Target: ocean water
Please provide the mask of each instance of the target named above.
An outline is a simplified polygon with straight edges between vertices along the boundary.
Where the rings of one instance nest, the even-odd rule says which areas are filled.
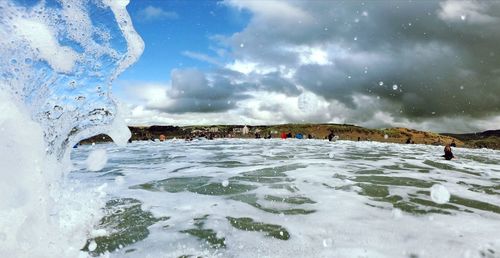
[[[447,161],[440,157],[443,151],[441,146],[407,145],[367,142],[308,140],[220,139],[211,141],[199,141],[135,142],[122,147],[110,144],[80,146],[72,152],[73,169],[69,175],[70,180],[83,189],[99,189],[106,203],[100,218],[87,242],[85,250],[95,256],[104,254],[113,257],[500,257],[500,152],[492,150],[453,148],[458,159]],[[100,162],[107,157],[107,162],[100,171],[89,171],[88,167],[96,164],[87,158],[91,155]]]

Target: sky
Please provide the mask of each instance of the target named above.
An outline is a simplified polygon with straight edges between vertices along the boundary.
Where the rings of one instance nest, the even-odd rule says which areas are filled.
[[[131,0],[128,9],[135,28],[145,42],[145,50],[138,62],[122,74],[113,85],[113,93],[123,108],[128,125],[183,125],[244,124],[255,125],[289,123],[347,123],[373,128],[403,127],[440,132],[472,132],[500,128],[500,1],[329,1],[290,1],[256,0],[190,1]]]

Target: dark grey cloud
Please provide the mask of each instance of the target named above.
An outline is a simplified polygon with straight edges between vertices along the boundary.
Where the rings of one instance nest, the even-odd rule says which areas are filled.
[[[292,1],[279,3],[262,1],[248,1],[228,0],[226,4],[250,10],[254,15],[248,26],[242,31],[222,40],[221,43],[231,47],[235,58],[264,66],[293,68],[297,71],[290,79],[277,72],[259,80],[260,85],[270,91],[277,91],[298,96],[302,87],[328,100],[337,101],[352,109],[364,109],[362,104],[353,100],[359,96],[368,96],[378,100],[369,109],[387,112],[396,119],[420,122],[441,117],[454,117],[466,121],[470,118],[486,118],[500,115],[500,2],[496,1]],[[315,48],[327,53],[328,62],[304,62],[301,57],[304,48]],[[360,121],[360,114],[352,112],[352,121]],[[271,10],[277,6],[284,7],[280,10]]]
[[[289,96],[298,96],[301,92],[293,82],[288,79],[283,78],[279,72],[273,72],[263,75],[259,80],[259,89],[279,93],[283,93]]]
[[[202,113],[211,112],[220,112],[235,108],[237,101],[248,97],[238,88],[242,86],[236,84],[221,76],[215,75],[213,79],[208,79],[206,74],[196,69],[174,69],[171,73],[171,86],[167,91],[167,98],[171,101],[160,107],[151,107],[158,110],[171,113],[177,113],[198,112]]]

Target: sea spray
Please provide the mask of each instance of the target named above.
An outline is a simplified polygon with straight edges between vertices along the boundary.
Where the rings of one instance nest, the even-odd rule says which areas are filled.
[[[0,151],[0,257],[68,257],[87,256],[81,250],[101,215],[105,187],[93,189],[80,189],[78,182],[69,180],[66,175],[71,167],[69,155],[72,146],[81,139],[100,133],[107,133],[120,144],[124,144],[131,135],[120,117],[110,91],[112,80],[138,59],[144,48],[143,41],[134,30],[126,9],[128,1],[52,0],[35,2],[0,0],[0,130],[2,137]]]

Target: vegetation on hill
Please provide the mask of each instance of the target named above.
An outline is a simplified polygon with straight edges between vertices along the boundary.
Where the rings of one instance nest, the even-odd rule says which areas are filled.
[[[309,135],[313,138],[318,139],[325,139],[330,132],[338,136],[343,140],[354,140],[402,143],[410,142],[418,144],[423,144],[444,145],[453,142],[459,147],[484,148],[500,149],[500,130],[471,134],[441,134],[404,128],[371,129],[349,124],[282,124],[278,125],[265,125],[247,126],[248,130],[247,134],[242,133],[243,125],[225,125],[203,126],[185,126],[181,127],[177,126],[129,126],[132,133],[131,141],[139,141],[159,139],[161,135],[165,135],[167,139],[178,138],[183,138],[187,136],[206,136],[211,135],[216,138],[228,137],[235,138],[254,138],[257,132],[263,137],[270,135],[274,138],[279,138],[282,132],[293,134],[291,135],[301,134],[307,139]],[[80,142],[82,143],[103,142],[112,141],[109,137],[105,135],[98,135]]]

